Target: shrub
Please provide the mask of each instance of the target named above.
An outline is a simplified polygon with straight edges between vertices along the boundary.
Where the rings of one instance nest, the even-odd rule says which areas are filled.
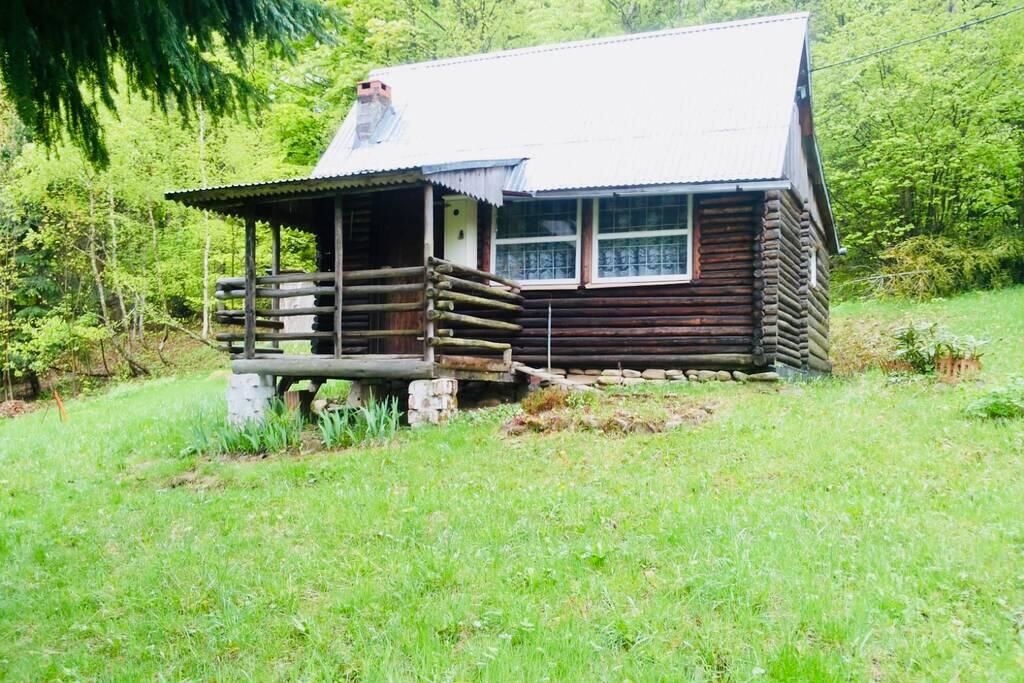
[[[341,409],[322,413],[318,423],[322,441],[326,447],[348,447],[370,443],[383,443],[393,438],[398,429],[401,413],[396,398],[389,398],[382,400],[371,399],[364,407],[356,409]]]
[[[1010,380],[1008,384],[993,389],[969,403],[965,410],[966,414],[971,417],[985,419],[1007,419],[1024,417],[1024,378],[1017,377]]]
[[[937,339],[938,326],[934,323],[926,323],[922,324],[912,323],[910,325],[897,329],[893,335],[896,345],[895,352],[893,358],[897,368],[904,369],[919,374],[927,374],[934,371],[937,346]]]
[[[946,296],[973,289],[1007,286],[1020,276],[1024,259],[1024,240],[1018,237],[1002,236],[979,245],[965,245],[944,237],[916,236],[905,240],[885,251],[882,255],[885,266],[882,280],[881,293],[893,296],[918,299]]]
[[[548,411],[565,406],[568,399],[568,392],[564,388],[554,387],[549,387],[529,393],[521,402],[524,412],[533,415]]]
[[[959,336],[951,334],[934,323],[912,323],[895,331],[893,338],[897,346],[887,369],[922,374],[930,374],[936,371],[940,360],[977,360],[981,358],[980,347],[988,342],[969,336]]]
[[[251,421],[239,426],[230,425],[224,418],[209,411],[202,411],[191,425],[189,442],[182,454],[217,455],[261,455],[285,451],[299,445],[304,422],[299,411],[290,411],[280,400],[274,400],[263,421]]]

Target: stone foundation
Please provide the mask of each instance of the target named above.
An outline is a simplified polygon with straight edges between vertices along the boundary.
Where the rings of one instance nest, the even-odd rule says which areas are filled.
[[[586,369],[574,368],[567,370],[552,368],[551,374],[558,375],[573,384],[600,387],[695,382],[772,382],[780,380],[780,375],[774,371],[747,373],[740,371],[650,368],[642,371],[630,369]]]
[[[227,412],[228,422],[233,425],[239,426],[251,421],[261,422],[266,415],[275,394],[274,376],[255,374],[236,374],[232,373],[229,378],[227,393]]]
[[[409,382],[408,397],[408,409],[407,416],[409,424],[413,428],[425,425],[434,425],[447,423],[457,412],[458,408],[457,398],[458,388],[458,380],[442,377],[441,379],[417,380]]]

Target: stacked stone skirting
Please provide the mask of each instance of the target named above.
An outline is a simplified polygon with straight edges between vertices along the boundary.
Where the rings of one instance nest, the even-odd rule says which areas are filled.
[[[776,372],[762,372],[749,374],[740,371],[680,369],[649,369],[642,371],[627,369],[584,369],[572,368],[568,369],[552,368],[549,374],[565,378],[568,382],[585,386],[632,386],[636,385],[693,382],[777,382],[780,377]]]
[[[262,422],[270,406],[275,394],[274,378],[272,376],[256,374],[230,374],[227,392],[228,422],[235,426],[241,426],[248,422]]]

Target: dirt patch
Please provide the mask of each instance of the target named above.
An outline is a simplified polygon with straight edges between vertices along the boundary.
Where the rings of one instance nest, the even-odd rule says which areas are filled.
[[[170,478],[166,484],[166,488],[172,489],[179,488],[185,488],[196,491],[204,491],[224,488],[224,482],[218,477],[208,474],[204,474],[194,471],[188,471]]]
[[[24,401],[18,400],[0,401],[0,419],[5,418],[13,418],[28,413],[35,409],[33,405]]]
[[[503,432],[513,437],[531,433],[540,434],[566,431],[597,432],[608,435],[653,434],[686,427],[697,427],[712,419],[719,407],[715,402],[694,402],[671,396],[654,397],[616,396],[603,396],[583,406],[575,408],[563,401],[552,401],[547,396],[531,405],[525,413],[514,416],[503,425]]]

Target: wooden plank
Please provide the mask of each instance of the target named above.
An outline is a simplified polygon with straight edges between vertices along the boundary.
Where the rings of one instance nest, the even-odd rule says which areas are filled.
[[[424,185],[423,200],[423,213],[424,235],[423,255],[424,271],[424,289],[430,283],[430,270],[429,266],[434,256],[434,215],[433,187],[429,182]],[[430,297],[425,297],[424,306],[424,332],[423,361],[433,366],[435,355],[434,349],[430,342],[434,337],[435,325],[430,316],[434,310],[434,300]]]
[[[509,365],[502,361],[497,361],[490,357],[482,356],[474,356],[452,355],[445,354],[437,356],[437,364],[443,368],[454,368],[468,370],[473,370],[491,372],[505,372],[509,370]]]
[[[275,277],[280,275],[280,260],[281,254],[280,231],[280,225],[275,223],[271,225],[271,276]],[[271,346],[276,349],[279,348],[279,343],[275,341]],[[282,322],[277,329],[282,329],[284,326]],[[274,289],[280,289],[279,285],[275,284]],[[274,322],[280,322],[275,319]]]
[[[232,371],[239,374],[250,373],[273,375],[281,377],[321,377],[337,379],[415,379],[430,378],[434,376],[434,365],[419,358],[409,359],[377,358],[373,356],[358,359],[330,358],[311,356],[286,357],[259,359],[240,359],[232,362]]]
[[[303,341],[315,339],[334,339],[336,334],[332,331],[313,331],[311,332],[259,332],[255,334],[255,341]],[[420,336],[422,331],[417,329],[354,330],[346,328],[343,340],[405,336]],[[219,333],[215,336],[217,341],[225,342],[242,341],[246,336],[241,333]]]
[[[503,351],[511,348],[511,344],[475,339],[428,337],[428,344],[433,347],[447,347],[476,348]]]
[[[334,354],[336,358],[342,356],[342,330],[344,285],[343,287],[343,272],[344,268],[343,257],[343,202],[341,193],[336,193],[334,200],[334,300],[333,332]]]
[[[245,326],[244,337],[244,355],[250,359],[255,353],[256,329],[255,323],[256,279],[255,255],[256,247],[256,222],[254,217],[250,212],[245,219],[245,251],[244,255],[245,263],[245,275],[244,322]]]

